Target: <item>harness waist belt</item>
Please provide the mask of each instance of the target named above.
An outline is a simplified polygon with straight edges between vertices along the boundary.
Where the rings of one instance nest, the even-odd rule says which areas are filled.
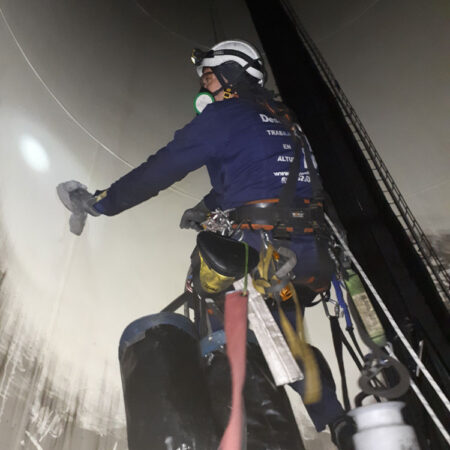
[[[284,208],[280,208],[278,204],[278,199],[251,202],[247,203],[230,212],[230,219],[235,222],[234,228],[249,229],[253,229],[276,230],[280,232],[295,233],[312,233],[324,227],[325,223],[323,207],[321,202],[315,202],[309,199],[295,199],[294,205]]]

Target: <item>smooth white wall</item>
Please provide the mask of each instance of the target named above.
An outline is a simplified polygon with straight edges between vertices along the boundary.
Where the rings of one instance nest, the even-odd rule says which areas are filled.
[[[191,19],[202,17],[206,2],[192,2],[188,5],[161,3],[161,8],[150,15],[129,2],[40,2],[2,1],[0,27],[0,150],[0,223],[2,245],[1,266],[6,273],[3,283],[1,341],[5,364],[1,374],[0,447],[12,449],[54,445],[58,448],[124,448],[124,416],[117,355],[118,340],[124,327],[135,318],[157,311],[182,292],[195,234],[177,229],[181,213],[196,202],[209,186],[205,172],[199,171],[147,204],[112,219],[101,217],[88,223],[80,239],[68,233],[68,214],[56,197],[55,187],[61,180],[78,179],[93,189],[106,187],[170,140],[174,131],[193,118],[192,99],[199,85],[189,61],[192,46],[211,46],[213,40],[209,16],[194,30],[190,29]]]

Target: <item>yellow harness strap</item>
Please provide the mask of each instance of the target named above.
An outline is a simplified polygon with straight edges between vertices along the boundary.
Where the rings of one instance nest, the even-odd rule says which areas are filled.
[[[285,336],[289,347],[294,357],[303,363],[304,377],[304,391],[303,400],[305,404],[310,404],[318,402],[321,398],[321,384],[319,371],[315,356],[305,337],[302,314],[297,295],[291,282],[289,288],[292,290],[296,313],[296,325],[297,331],[296,333],[286,316],[281,306],[281,301],[278,305],[278,310],[280,317],[280,321],[283,333]]]
[[[256,272],[259,276],[259,278],[253,280],[253,284],[256,290],[260,293],[264,295],[266,294],[266,289],[272,287],[269,278],[269,268],[273,269],[272,272],[275,272],[274,268],[273,259],[274,248],[270,243],[267,249],[263,248],[260,252],[260,256],[258,266],[257,264]]]
[[[294,357],[302,362],[305,379],[305,386],[303,400],[305,404],[310,404],[318,402],[321,397],[321,386],[319,370],[317,364],[314,354],[306,340],[304,331],[302,314],[297,295],[291,282],[286,287],[291,291],[295,306],[296,316],[296,327],[297,331],[295,331],[285,314],[281,306],[281,302],[278,303],[278,309],[282,331],[287,341],[289,347]],[[272,244],[268,244],[268,249],[261,249],[259,262],[256,271],[258,277],[253,279],[253,284],[256,290],[262,294],[267,295],[266,290],[280,281],[274,274],[276,270],[274,262],[275,250]]]

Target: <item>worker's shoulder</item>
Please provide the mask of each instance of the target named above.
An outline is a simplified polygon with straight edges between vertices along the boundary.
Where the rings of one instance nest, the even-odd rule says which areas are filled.
[[[257,111],[259,108],[253,102],[243,99],[235,98],[230,99],[212,103],[213,104],[208,105],[205,111],[211,114],[224,115],[231,114],[235,115],[240,113],[253,112]]]

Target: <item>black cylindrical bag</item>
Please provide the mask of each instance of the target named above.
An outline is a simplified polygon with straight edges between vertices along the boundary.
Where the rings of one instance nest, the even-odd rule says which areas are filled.
[[[190,448],[209,449],[217,448],[219,443],[212,418],[209,395],[201,365],[197,336],[193,324],[184,316],[169,311],[141,318],[130,324],[123,333],[119,348],[119,353],[126,414],[129,450],[161,450]]]

